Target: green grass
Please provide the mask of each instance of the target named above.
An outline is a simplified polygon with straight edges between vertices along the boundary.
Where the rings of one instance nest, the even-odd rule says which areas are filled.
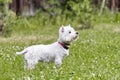
[[[17,24],[13,26],[14,30],[12,32],[11,37],[6,38],[2,37],[0,37],[0,80],[29,80],[28,78],[30,78],[30,80],[118,80],[120,79],[120,47],[120,24],[96,24],[92,29],[82,30],[78,30],[79,32],[79,36],[78,40],[71,45],[70,51],[70,55],[65,58],[60,68],[56,69],[53,68],[54,64],[52,63],[44,63],[40,62],[34,70],[24,70],[23,67],[24,63],[23,59],[23,55],[19,56],[16,56],[14,52],[22,50],[25,47],[35,44],[42,44],[40,43],[48,44],[53,42],[57,40],[58,35],[58,31],[60,24],[53,25],[51,24],[41,24],[37,22],[33,24],[31,19],[31,22],[29,21],[26,28],[26,24]],[[40,27],[36,26],[40,24]]]

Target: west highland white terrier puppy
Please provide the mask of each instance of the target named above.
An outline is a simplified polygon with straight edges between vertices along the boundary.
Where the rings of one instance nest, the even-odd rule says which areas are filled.
[[[78,36],[78,32],[73,29],[70,25],[66,26],[63,26],[63,24],[61,28],[60,26],[59,33],[59,37],[57,41],[58,42],[51,43],[53,44],[45,45],[34,45],[26,48],[22,51],[20,52],[16,52],[17,55],[24,54],[25,63],[24,68],[27,69],[25,68],[30,69],[34,69],[36,65],[37,63],[38,65],[38,61],[49,62],[53,61],[54,62],[56,67],[58,67],[62,64],[62,60],[63,60],[65,56],[69,55],[69,49],[71,42],[75,40]]]

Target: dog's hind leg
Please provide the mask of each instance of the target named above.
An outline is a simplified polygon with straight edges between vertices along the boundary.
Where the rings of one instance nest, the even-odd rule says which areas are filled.
[[[38,62],[37,60],[27,60],[27,68],[30,69],[35,69],[35,67]]]

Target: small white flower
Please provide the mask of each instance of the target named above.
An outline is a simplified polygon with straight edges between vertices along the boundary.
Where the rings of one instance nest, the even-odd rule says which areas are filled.
[[[91,73],[92,77],[94,77],[96,75],[93,73]]]
[[[27,80],[31,80],[30,77],[27,77]]]

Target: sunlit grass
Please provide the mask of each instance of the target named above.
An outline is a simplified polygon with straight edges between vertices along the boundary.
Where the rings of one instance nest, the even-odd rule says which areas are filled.
[[[11,37],[6,38],[0,37],[0,80],[119,80],[120,78],[120,52],[119,48],[120,44],[120,36],[119,31],[114,31],[114,29],[119,28],[120,28],[120,26],[115,24],[107,25],[109,24],[99,24],[95,25],[93,29],[82,30],[78,30],[79,32],[79,36],[78,40],[71,45],[70,51],[70,55],[64,59],[63,63],[59,69],[55,69],[53,68],[54,64],[52,63],[44,63],[40,62],[37,66],[35,70],[24,70],[23,67],[24,63],[22,54],[21,56],[16,56],[14,52],[22,50],[25,47],[35,44],[48,44],[53,42],[57,40],[58,34],[58,30],[60,25],[54,25],[53,27],[51,23],[49,26],[45,25],[43,30],[42,26],[38,27],[30,28],[29,29],[25,28],[20,29],[20,25],[17,26],[12,33]],[[37,23],[32,25],[34,25],[39,24],[36,22]]]

